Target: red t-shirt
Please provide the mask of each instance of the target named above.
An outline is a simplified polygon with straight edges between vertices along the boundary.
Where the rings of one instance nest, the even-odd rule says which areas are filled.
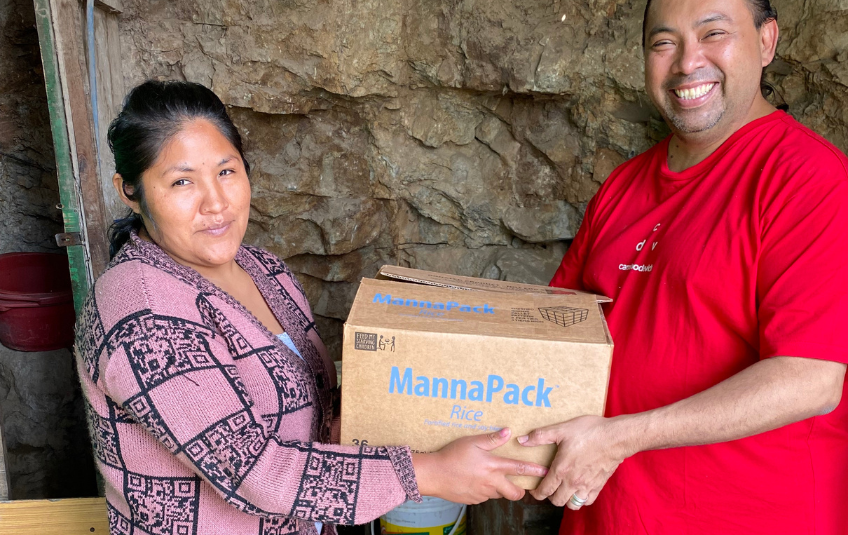
[[[607,408],[607,416],[641,412],[670,404],[711,387],[761,359],[782,355],[848,362],[848,240],[848,159],[837,149],[781,111],[745,125],[702,163],[676,174],[667,167],[668,139],[616,169],[589,204],[583,224],[550,285],[588,290],[614,298],[604,309],[615,344]],[[848,394],[841,403],[833,412],[752,437],[719,444],[638,453],[621,464],[593,505],[574,512],[565,510],[561,534],[805,534],[832,535],[848,533]]]

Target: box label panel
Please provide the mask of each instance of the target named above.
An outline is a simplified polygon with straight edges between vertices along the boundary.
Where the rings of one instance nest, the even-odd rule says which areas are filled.
[[[355,338],[354,345],[356,350],[373,351],[377,351],[378,341],[377,334],[364,332],[355,332]]]

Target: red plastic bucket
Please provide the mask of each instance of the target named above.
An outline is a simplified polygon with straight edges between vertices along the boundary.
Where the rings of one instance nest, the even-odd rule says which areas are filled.
[[[11,349],[22,351],[45,351],[68,347],[73,344],[75,314],[67,256],[47,253],[0,253],[0,343]]]

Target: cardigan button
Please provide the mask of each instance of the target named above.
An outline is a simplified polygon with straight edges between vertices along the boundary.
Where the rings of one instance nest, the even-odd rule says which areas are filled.
[[[323,375],[320,374],[316,376],[316,383],[319,389],[324,387],[324,380]]]

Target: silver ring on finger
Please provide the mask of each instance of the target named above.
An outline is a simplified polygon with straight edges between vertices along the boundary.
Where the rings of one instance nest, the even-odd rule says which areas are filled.
[[[587,499],[582,498],[578,497],[576,493],[571,496],[571,497],[568,502],[571,505],[577,508],[580,508],[586,503]]]

